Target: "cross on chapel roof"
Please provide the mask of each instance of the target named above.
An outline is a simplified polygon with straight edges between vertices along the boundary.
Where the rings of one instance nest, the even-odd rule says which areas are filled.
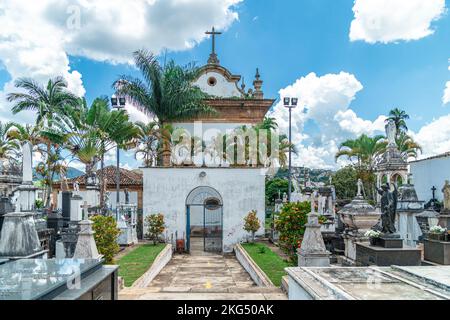
[[[212,27],[212,31],[208,31],[204,33],[212,36],[212,51],[208,60],[208,64],[220,64],[220,62],[216,53],[215,49],[216,35],[220,35],[223,33],[221,32],[217,32],[214,27]]]

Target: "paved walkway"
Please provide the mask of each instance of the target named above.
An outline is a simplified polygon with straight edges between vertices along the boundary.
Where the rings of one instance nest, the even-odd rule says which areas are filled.
[[[261,288],[256,285],[234,256],[225,256],[203,252],[201,245],[192,243],[191,255],[175,255],[172,260],[151,283],[148,288],[140,289],[128,288],[121,291],[118,297],[123,300],[265,300],[286,299],[286,295],[278,288]]]

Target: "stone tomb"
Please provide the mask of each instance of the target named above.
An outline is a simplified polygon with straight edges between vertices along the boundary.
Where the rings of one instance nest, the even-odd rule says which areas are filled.
[[[0,300],[117,300],[118,296],[118,266],[103,266],[101,261],[95,260],[74,260],[70,259],[60,260],[24,259],[0,265]]]
[[[450,300],[450,267],[394,267],[342,267],[320,268],[287,268],[289,292],[289,300]]]
[[[358,191],[357,195],[350,204],[346,205],[343,209],[339,211],[339,215],[345,227],[343,235],[345,246],[345,255],[342,259],[343,263],[353,265],[356,261],[356,247],[358,243],[368,243],[369,239],[365,236],[365,232],[369,230],[377,224],[381,214],[363,198],[362,181],[358,180]]]
[[[47,258],[47,251],[42,249],[35,223],[34,214],[27,212],[23,213],[10,213],[5,215],[0,240],[0,258],[5,259],[14,260],[28,258]]]

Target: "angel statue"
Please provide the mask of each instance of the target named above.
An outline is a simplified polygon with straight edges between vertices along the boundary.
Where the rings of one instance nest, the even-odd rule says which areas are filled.
[[[382,214],[381,218],[382,222],[382,232],[386,235],[392,235],[396,233],[395,222],[397,208],[398,194],[398,190],[396,185],[394,183],[394,191],[391,191],[390,185],[391,184],[387,183],[380,188],[382,189],[378,189],[378,192],[381,196],[381,210]]]

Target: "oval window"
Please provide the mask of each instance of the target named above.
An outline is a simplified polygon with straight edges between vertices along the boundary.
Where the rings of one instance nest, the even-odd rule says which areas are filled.
[[[220,208],[220,201],[217,199],[212,198],[205,200],[205,208],[208,210],[216,210]]]
[[[211,86],[215,86],[217,83],[217,79],[214,77],[210,77],[208,80],[208,85]]]

